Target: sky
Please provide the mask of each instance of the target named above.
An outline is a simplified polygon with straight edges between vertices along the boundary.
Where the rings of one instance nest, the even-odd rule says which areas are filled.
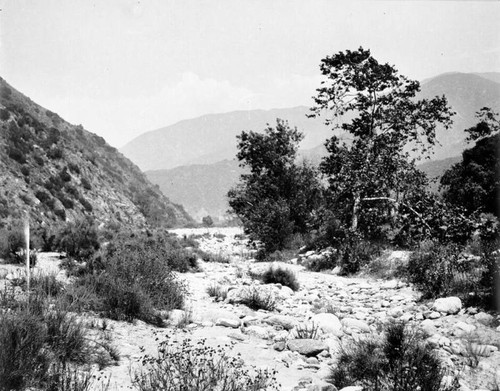
[[[68,121],[100,135],[115,147],[121,147],[142,133],[205,114],[238,110],[278,108],[312,104],[312,97],[321,80],[319,66],[322,58],[344,50],[369,49],[378,61],[393,64],[403,74],[413,79],[421,80],[446,72],[500,72],[500,1],[409,1],[231,0],[194,1],[190,0],[0,0],[0,75],[15,88]]]

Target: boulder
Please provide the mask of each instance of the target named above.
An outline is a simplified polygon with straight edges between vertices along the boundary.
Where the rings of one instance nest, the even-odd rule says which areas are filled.
[[[367,323],[363,321],[358,319],[348,318],[344,318],[341,322],[341,323],[345,329],[352,332],[353,330],[365,333],[369,333],[371,330]]]
[[[216,320],[216,325],[219,326],[234,328],[238,328],[240,325],[240,320],[236,319],[224,318],[220,318]]]
[[[489,325],[493,322],[494,318],[493,316],[484,312],[480,312],[476,314],[475,313],[474,317],[478,322],[484,325]]]
[[[459,297],[447,297],[446,298],[442,298],[435,300],[434,305],[433,303],[432,309],[436,311],[448,314],[455,314],[459,312],[462,308],[462,303]]]
[[[294,352],[297,352],[302,355],[308,356],[308,357],[317,355],[323,351],[328,349],[328,346],[322,341],[317,340],[313,339],[292,339],[287,342],[288,349]]]
[[[286,330],[290,330],[294,328],[298,323],[296,319],[290,316],[284,315],[272,315],[267,318],[263,319],[263,323],[264,322],[273,326],[277,326],[282,328]]]
[[[311,318],[311,322],[318,326],[321,331],[326,334],[332,334],[336,336],[342,336],[343,332],[342,331],[342,325],[340,321],[336,315],[329,313],[320,313],[315,315]]]

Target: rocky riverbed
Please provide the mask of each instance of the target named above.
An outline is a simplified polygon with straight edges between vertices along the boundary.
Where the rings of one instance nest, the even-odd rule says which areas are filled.
[[[295,273],[301,288],[296,292],[278,284],[263,285],[250,277],[267,269],[270,264],[254,262],[239,229],[174,230],[179,235],[197,235],[202,250],[208,253],[223,254],[229,263],[200,262],[200,272],[179,274],[179,278],[186,282],[189,293],[186,309],[173,311],[169,317],[170,327],[162,329],[137,321],[133,323],[105,321],[122,358],[119,363],[95,374],[110,381],[110,389],[132,389],[130,374],[137,369],[144,354],[155,355],[158,344],[166,335],[177,338],[205,339],[212,345],[232,344],[232,354],[240,354],[245,363],[261,368],[276,370],[276,377],[281,390],[336,390],[326,381],[342,347],[357,339],[380,334],[380,324],[390,320],[403,320],[427,333],[429,343],[436,349],[449,370],[449,379],[459,373],[461,390],[496,390],[500,383],[500,331],[498,315],[485,313],[473,308],[463,308],[459,298],[448,298],[425,302],[419,301],[420,294],[402,281],[376,279],[372,277],[343,277],[330,273],[318,273],[307,271],[299,260],[281,264]],[[276,298],[276,309],[272,311],[254,311],[239,302],[249,289],[255,289]],[[208,295],[206,289],[212,285],[228,291],[226,299],[218,301]],[[312,329],[317,330],[315,340],[296,338],[299,332]]]

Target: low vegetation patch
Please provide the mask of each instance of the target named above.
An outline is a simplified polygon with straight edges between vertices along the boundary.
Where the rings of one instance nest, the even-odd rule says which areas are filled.
[[[198,342],[187,339],[178,342],[168,338],[159,344],[157,357],[146,356],[141,359],[141,370],[136,370],[132,377],[134,387],[141,391],[163,390],[168,391],[182,391],[187,390],[194,391],[211,390],[226,391],[255,390],[278,390],[279,386],[276,381],[274,372],[270,370],[261,370],[251,366],[247,366],[242,363],[240,358],[230,356],[227,352],[228,346],[214,348],[206,344],[205,339]]]
[[[390,391],[388,390],[411,391],[419,389],[429,391],[450,391],[456,389],[451,385],[445,386],[442,381],[446,371],[440,360],[432,349],[425,343],[422,335],[402,323],[387,324],[383,338],[360,339],[344,349],[331,373],[330,380],[339,389],[347,386],[358,385],[368,390]]]
[[[261,275],[262,282],[266,284],[280,284],[288,287],[294,291],[296,291],[301,287],[297,279],[295,274],[290,270],[279,266],[275,267],[271,266]]]
[[[268,311],[272,311],[276,309],[276,299],[273,294],[269,291],[258,289],[258,287],[254,286],[245,291],[245,293],[241,300],[241,303],[256,311],[262,309]]]
[[[223,286],[219,284],[215,283],[212,284],[208,286],[206,291],[208,295],[218,301],[222,301],[226,299],[227,298],[228,290]]]

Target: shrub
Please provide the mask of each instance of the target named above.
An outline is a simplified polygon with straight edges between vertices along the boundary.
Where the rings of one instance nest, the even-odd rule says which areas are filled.
[[[61,251],[66,252],[67,256],[75,259],[79,261],[84,261],[90,259],[100,247],[98,236],[97,228],[94,221],[90,218],[86,218],[73,223],[68,223],[57,232],[55,240],[56,247]]]
[[[313,323],[303,325],[295,328],[295,336],[293,336],[297,339],[317,339],[318,337],[319,325],[318,325],[313,322]]]
[[[209,285],[206,290],[207,294],[211,297],[213,297],[217,300],[223,301],[227,298],[228,290],[219,284],[215,283]]]
[[[341,247],[341,255],[339,259],[339,263],[341,267],[341,274],[346,275],[358,272],[362,267],[368,264],[374,257],[378,256],[381,252],[380,246],[373,242],[363,239],[356,235],[351,235],[345,239]]]
[[[339,260],[339,253],[335,252],[335,253],[324,254],[320,256],[308,258],[303,263],[307,270],[318,272],[325,270],[330,270],[334,269],[337,265]]]
[[[286,286],[290,288],[294,291],[298,290],[300,286],[295,275],[291,270],[283,268],[280,266],[276,267],[270,266],[261,276],[262,281],[266,284],[280,284]]]
[[[135,372],[132,376],[133,385],[140,391],[151,391],[160,389],[166,391],[179,391],[188,390],[192,391],[213,390],[224,391],[255,390],[277,390],[278,386],[275,379],[275,372],[268,370],[262,370],[242,365],[240,358],[229,356],[226,351],[228,347],[220,347],[214,348],[206,345],[205,339],[196,343],[188,338],[178,342],[167,339],[161,342],[158,348],[158,357],[145,356],[141,360],[141,370]]]
[[[88,179],[84,177],[81,178],[81,183],[84,189],[89,190],[91,190],[91,185]]]
[[[22,229],[15,227],[10,230],[4,230],[0,231],[0,257],[14,264],[23,264],[26,260],[26,254],[25,250],[26,246],[24,233]],[[36,253],[31,251],[30,254],[30,265],[35,267],[36,261]],[[31,238],[30,243],[30,249],[33,248],[33,242]]]
[[[63,152],[61,148],[57,147],[51,147],[47,152],[47,157],[54,160],[59,159],[61,159],[63,156]]]
[[[157,238],[148,238],[138,237],[109,246],[97,256],[87,262],[87,266],[79,271],[81,275],[77,284],[94,293],[97,300],[90,300],[86,304],[112,318],[130,321],[137,318],[155,324],[162,324],[162,320],[156,315],[156,310],[170,310],[176,308],[182,308],[186,291],[184,285],[177,280],[171,269],[171,265],[189,267],[188,259],[179,257],[181,249],[172,247],[170,243]]]
[[[268,311],[272,311],[276,309],[276,300],[272,292],[263,291],[254,286],[245,291],[244,295],[241,299],[241,303],[256,311],[262,309]]]
[[[13,312],[0,313],[0,345],[3,347],[0,350],[0,390],[4,391],[17,390],[21,390],[32,384],[42,380],[49,367],[49,358],[45,353],[43,349],[46,338],[46,332],[43,324],[40,323],[40,319],[35,315],[25,310]]]
[[[90,212],[94,211],[93,210],[92,204],[83,197],[79,197],[78,199],[81,205],[84,207],[85,211]]]
[[[29,167],[23,165],[20,170],[23,175],[25,176],[29,176],[30,174],[30,172]]]
[[[428,241],[422,243],[416,251],[411,255],[407,266],[404,271],[408,280],[415,285],[423,294],[423,298],[433,298],[446,295],[457,295],[467,302],[474,297],[474,292],[480,291],[482,287],[481,280],[482,276],[487,273],[487,264],[495,264],[493,258],[489,263],[484,261],[488,256],[488,251],[484,254],[484,258],[466,255],[463,251],[464,247],[452,243],[444,244],[434,241]]]
[[[211,262],[229,264],[230,262],[230,257],[222,252],[223,251],[220,251],[216,253],[199,252],[203,261],[207,262]]]
[[[12,159],[22,164],[26,163],[26,156],[24,152],[17,148],[13,146],[9,146],[7,150],[8,156]]]
[[[51,197],[48,193],[42,190],[37,190],[39,191],[36,191],[35,195],[42,203],[46,203]]]
[[[445,372],[444,368],[437,355],[424,341],[424,336],[417,332],[408,328],[404,323],[394,323],[386,325],[385,334],[381,339],[370,338],[358,340],[342,350],[336,366],[331,371],[330,381],[339,389],[347,386],[358,385],[364,389],[386,391],[392,390],[405,391],[412,391],[418,389],[428,391],[450,391],[455,388],[442,386],[442,382]]]

